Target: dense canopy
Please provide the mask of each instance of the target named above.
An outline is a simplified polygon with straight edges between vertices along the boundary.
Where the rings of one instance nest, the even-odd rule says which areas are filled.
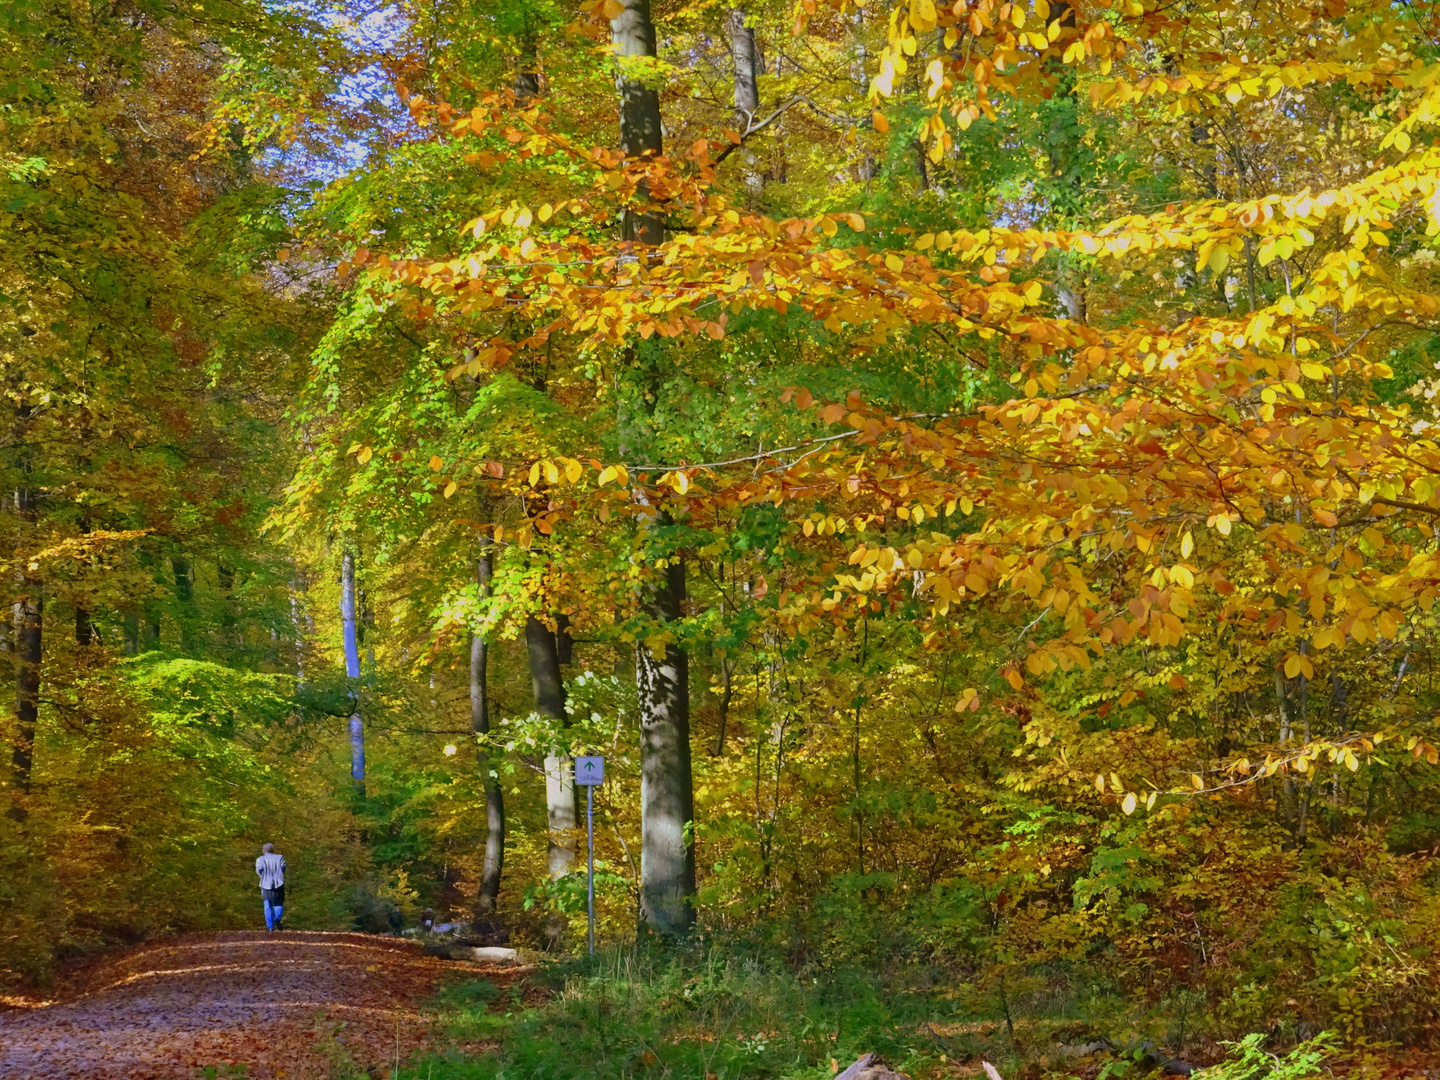
[[[570,954],[584,947],[583,806],[572,757],[604,754],[608,777],[594,795],[601,942],[741,941],[800,972],[924,965],[962,1016],[1004,1021],[1018,1061],[1030,1055],[1016,1021],[1079,1020],[1116,1044],[1192,1049],[1262,1031],[1289,1045],[1329,1029],[1350,1046],[1431,1047],[1440,1019],[1440,695],[1433,686],[1440,626],[1440,9],[1431,3],[1186,0],[735,0],[308,0],[18,0],[0,9],[0,456],[10,751],[0,832],[1,982],[32,985],[69,957],[164,932],[253,923],[249,851],[275,838],[296,868],[293,919],[311,927],[403,931],[427,909],[480,939]]]

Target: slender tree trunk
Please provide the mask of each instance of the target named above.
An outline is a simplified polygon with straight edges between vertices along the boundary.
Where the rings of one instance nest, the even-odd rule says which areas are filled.
[[[506,824],[502,789],[495,773],[495,761],[488,749],[481,761],[486,804],[487,836],[476,913],[481,918],[492,916],[496,910],[503,869]],[[488,704],[488,642],[483,634],[477,633],[472,637],[470,660],[470,696],[472,729],[477,735],[486,736],[491,731]],[[482,552],[477,562],[477,577],[482,597],[490,597],[493,560],[489,537],[481,539]]]
[[[531,104],[540,94],[541,86],[538,57],[538,43],[535,31],[528,25],[520,37],[516,71],[513,86],[513,90],[517,104],[524,106]]]
[[[341,607],[343,642],[347,677],[350,681],[350,693],[353,711],[349,718],[349,734],[351,749],[351,779],[363,796],[365,783],[365,760],[364,729],[359,700],[359,681],[361,673],[358,646],[356,611],[355,559],[353,552],[346,552],[342,558]]]
[[[626,76],[622,67],[617,83],[620,96],[620,123],[621,149],[628,158],[659,154],[662,150],[662,128],[658,91]],[[627,58],[656,57],[656,37],[648,0],[620,0],[621,10],[611,22],[612,41],[622,64]],[[623,238],[649,244],[660,244],[664,238],[663,218],[657,213],[626,211]],[[639,198],[647,198],[643,188]]]
[[[758,77],[763,71],[763,63],[757,44],[753,28],[747,25],[745,11],[739,8],[731,8],[728,13],[728,19],[734,75],[734,102],[737,123],[742,133],[750,126],[759,107]]]
[[[306,659],[308,642],[304,623],[302,619],[299,594],[305,587],[303,580],[297,576],[291,583],[289,600],[292,625],[295,637],[294,654],[294,662],[297,680],[297,687],[304,687],[306,680]]]
[[[133,656],[138,654],[140,643],[140,622],[138,613],[133,611],[127,611],[122,614],[123,629],[124,651],[126,655]]]
[[[734,92],[735,122],[738,131],[745,135],[757,121],[757,113],[760,107],[758,88],[758,76],[764,72],[764,63],[753,28],[747,25],[746,11],[733,7],[728,13],[728,25],[734,74]],[[751,203],[757,202],[763,190],[763,179],[756,165],[756,155],[748,149],[741,149],[744,166],[744,183]]]
[[[77,604],[74,615],[75,619],[75,640],[77,645],[83,648],[93,645],[95,640],[94,629],[89,609]]]
[[[552,753],[545,757],[546,794],[548,833],[548,872],[552,880],[565,876],[576,859],[576,832],[578,826],[572,758]],[[526,639],[535,710],[561,727],[567,724],[564,689],[555,634],[537,617],[531,614],[526,623]]]
[[[1051,61],[1047,65],[1047,73],[1056,80],[1056,89],[1050,103],[1050,122],[1041,138],[1048,165],[1052,217],[1067,225],[1077,215],[1083,202],[1082,173],[1083,132],[1080,127],[1076,72],[1073,67]],[[1069,319],[1082,323],[1087,322],[1088,315],[1083,268],[1062,256],[1055,284],[1057,296]],[[1075,10],[1069,0],[1062,0],[1051,7],[1052,21],[1060,24],[1061,32],[1057,42],[1063,45],[1075,37],[1077,30]]]
[[[181,652],[190,657],[196,653],[196,616],[194,598],[194,587],[193,568],[189,559],[183,556],[174,556],[171,561],[174,578],[174,589],[179,608],[178,614],[180,624]]]
[[[12,753],[12,780],[18,793],[26,794],[30,791],[34,757],[34,743],[38,720],[43,652],[43,598],[39,580],[22,571],[18,582],[20,598],[15,605],[16,717],[16,733]],[[15,509],[27,532],[32,531],[36,516],[34,493],[30,488],[21,488],[15,492]],[[18,820],[25,818],[25,806],[17,802],[12,807],[10,815]]]
[[[689,685],[688,656],[685,648],[669,642],[658,658],[642,643],[636,648],[641,737],[641,791],[642,837],[640,901],[643,920],[651,931],[668,938],[686,933],[696,921],[693,900],[696,884],[696,868],[693,841],[694,811],[689,724]],[[676,554],[665,569],[663,582],[654,588],[646,606],[653,617],[662,624],[680,620],[687,591],[684,559]]]

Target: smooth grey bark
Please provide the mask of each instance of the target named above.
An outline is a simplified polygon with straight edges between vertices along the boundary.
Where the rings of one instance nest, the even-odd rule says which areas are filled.
[[[127,611],[122,614],[124,650],[126,655],[133,656],[138,654],[140,642],[140,622],[138,613],[133,611]]]
[[[651,931],[667,938],[685,934],[695,922],[696,867],[693,840],[694,805],[689,728],[689,676],[687,651],[680,645],[668,642],[658,658],[642,643],[637,648],[636,673],[640,711],[642,841],[640,898],[642,919]],[[672,623],[681,619],[687,587],[684,558],[676,553],[664,570],[662,582],[653,587],[645,607],[658,624]]]
[[[506,828],[503,795],[492,756],[487,752],[481,763],[486,804],[487,834],[476,912],[481,917],[493,915],[498,905],[498,897],[503,871],[505,836]],[[469,682],[472,731],[483,737],[490,733],[490,720],[488,704],[488,642],[483,634],[477,633],[472,636],[470,659],[470,678]],[[493,568],[493,554],[489,549],[492,542],[489,537],[482,537],[482,553],[477,561],[477,579],[482,597],[490,597]]]
[[[693,791],[689,737],[689,689],[688,656],[683,646],[668,644],[658,659],[642,645],[637,649],[636,672],[641,729],[641,811],[642,815],[641,914],[646,927],[662,937],[684,934],[694,924],[695,863],[693,845]],[[656,38],[648,0],[620,0],[622,9],[611,22],[612,42],[623,63],[619,80],[621,148],[628,157],[659,153],[663,150],[658,92],[624,76],[623,59],[656,55]],[[682,615],[686,589],[684,562],[677,552],[665,568],[661,582],[647,586],[643,604],[660,623],[677,621]],[[626,214],[625,239],[659,244],[664,238],[663,222],[657,214]],[[669,524],[668,515],[657,513],[653,525]]]
[[[732,7],[727,14],[734,74],[734,103],[737,121],[742,132],[749,127],[759,107],[758,77],[764,70],[763,60],[759,51],[753,28],[747,25],[745,10]]]
[[[354,709],[349,718],[349,734],[351,749],[351,778],[363,795],[365,776],[365,760],[364,729],[358,694],[358,683],[361,673],[358,646],[356,611],[355,555],[347,550],[342,557],[341,608],[343,643],[347,677],[350,681],[350,693]]]
[[[301,616],[299,596],[299,592],[305,587],[302,579],[298,577],[291,581],[289,601],[292,626],[295,635],[294,660],[298,687],[304,687],[306,680],[306,658],[307,638]]]
[[[14,786],[21,793],[29,793],[34,759],[34,742],[38,721],[43,651],[43,600],[40,581],[22,570],[18,581],[19,597],[14,606],[14,630],[16,686],[16,730],[12,753],[12,773]],[[28,488],[16,489],[14,500],[16,514],[28,530],[36,520],[35,492]],[[17,802],[10,811],[13,817],[23,819],[26,810]]]
[[[551,880],[562,877],[569,872],[577,857],[576,837],[578,826],[572,757],[552,753],[546,755],[545,764],[548,843],[547,864]],[[527,655],[531,677],[535,710],[561,726],[566,726],[565,694],[555,633],[536,616],[532,615],[527,618],[526,631]]]
[[[748,26],[746,12],[740,8],[730,8],[727,14],[734,78],[734,100],[736,125],[743,137],[756,122],[756,114],[759,109],[758,76],[764,72],[764,62],[752,27]],[[745,163],[744,182],[751,201],[758,200],[764,188],[763,179],[756,167],[756,155],[746,148],[741,152]]]
[[[662,150],[662,128],[658,91],[625,74],[624,63],[628,59],[656,56],[656,37],[648,0],[620,0],[621,10],[611,22],[612,41],[622,66],[617,82],[620,99],[620,130],[622,151],[628,158],[659,154]],[[627,211],[623,223],[624,239],[658,245],[664,238],[664,224],[660,214]]]

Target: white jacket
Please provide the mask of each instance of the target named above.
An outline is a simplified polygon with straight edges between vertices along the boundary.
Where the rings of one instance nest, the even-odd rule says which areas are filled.
[[[275,889],[283,887],[286,864],[284,857],[274,852],[261,855],[256,861],[256,871],[259,876],[261,889]]]

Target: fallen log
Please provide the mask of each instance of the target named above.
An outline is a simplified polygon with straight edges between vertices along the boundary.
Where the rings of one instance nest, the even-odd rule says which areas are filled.
[[[907,1075],[891,1071],[878,1056],[872,1053],[866,1053],[836,1076],[833,1080],[911,1080]]]
[[[433,944],[423,946],[424,955],[447,959],[497,964],[525,964],[531,962],[529,958],[521,955],[521,950],[513,948],[459,945],[461,944]]]

